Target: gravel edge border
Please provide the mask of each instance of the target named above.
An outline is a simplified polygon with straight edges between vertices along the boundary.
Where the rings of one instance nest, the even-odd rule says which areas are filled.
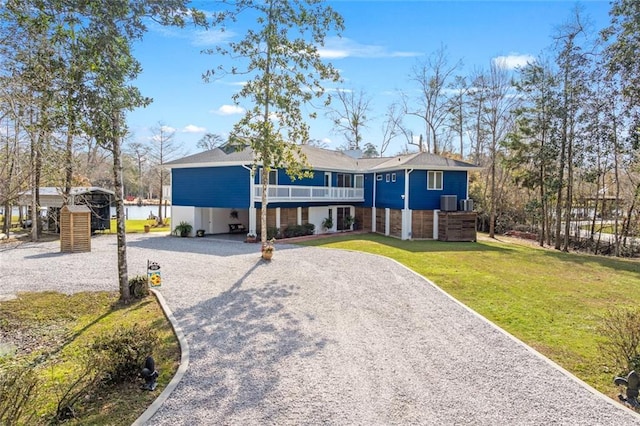
[[[524,342],[508,332],[449,294],[432,281],[422,275],[399,262],[394,259],[377,254],[369,253],[375,256],[379,256],[392,261],[403,267],[423,280],[445,296],[475,316],[500,332],[552,367],[560,372],[592,394],[607,402],[614,407],[628,413],[632,413],[640,422],[640,414],[635,411],[628,408],[608,397],[591,386],[549,358],[545,356]]]
[[[179,342],[181,353],[180,365],[176,373],[167,386],[153,402],[132,424],[132,426],[142,426],[151,419],[164,403],[182,380],[189,366],[190,353],[188,344],[183,332],[161,293],[155,289],[150,289],[158,301],[165,315],[169,321]]]

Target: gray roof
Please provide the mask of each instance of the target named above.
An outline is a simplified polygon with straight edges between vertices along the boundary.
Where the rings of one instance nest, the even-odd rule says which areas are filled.
[[[382,170],[389,170],[401,168],[404,169],[415,168],[422,169],[426,168],[439,169],[474,169],[479,167],[470,163],[433,154],[424,152],[418,153],[397,156],[389,159],[373,167],[371,171]]]
[[[309,164],[315,169],[326,170],[372,172],[379,171],[416,168],[417,169],[462,169],[467,170],[479,168],[473,164],[428,153],[418,153],[388,157],[364,158],[355,158],[341,151],[330,150],[307,145],[300,145],[301,152],[305,155]],[[254,154],[250,147],[227,154],[222,150],[217,148],[192,155],[173,161],[165,163],[164,166],[171,168],[213,166],[222,166],[229,163],[240,164],[251,164],[254,160]]]

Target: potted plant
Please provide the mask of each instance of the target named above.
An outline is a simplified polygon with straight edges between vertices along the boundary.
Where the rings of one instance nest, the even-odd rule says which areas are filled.
[[[174,234],[176,235],[180,235],[181,237],[185,237],[189,236],[193,228],[192,225],[185,221],[181,221],[175,228],[174,230]]]
[[[204,237],[205,233],[205,229],[198,229],[196,232],[196,237]]]
[[[323,230],[327,231],[328,230],[332,228],[333,228],[333,223],[332,218],[328,217],[324,219],[321,226],[322,226]]]
[[[344,226],[345,230],[350,230],[354,222],[354,217],[349,215],[344,218]]]
[[[253,243],[257,242],[257,236],[255,233],[249,232],[251,233],[248,233],[245,241],[248,243]]]
[[[230,212],[230,218],[233,219],[237,220],[238,218],[238,211],[234,209]]]
[[[261,248],[262,258],[266,260],[271,260],[275,248],[274,244],[276,240],[272,238],[272,239],[265,242]]]

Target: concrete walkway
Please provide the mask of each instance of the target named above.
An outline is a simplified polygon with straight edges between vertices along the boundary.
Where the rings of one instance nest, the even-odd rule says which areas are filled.
[[[146,273],[147,259],[160,263],[164,286],[159,290],[188,346],[188,367],[179,375],[172,393],[146,413],[141,423],[152,425],[374,424],[523,424],[640,425],[640,416],[598,393],[540,355],[447,296],[433,284],[391,260],[361,253],[280,245],[272,262],[261,261],[257,245],[203,238],[180,238],[148,234],[128,235],[128,261],[131,275]],[[0,247],[0,296],[47,289],[68,292],[90,290],[117,290],[115,236],[97,236],[92,241],[92,253],[60,254],[58,242]]]

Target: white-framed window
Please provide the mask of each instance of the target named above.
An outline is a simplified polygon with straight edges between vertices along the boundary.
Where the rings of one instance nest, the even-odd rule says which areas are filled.
[[[443,175],[442,171],[428,171],[427,176],[427,190],[443,190]]]
[[[352,182],[352,174],[338,173],[337,176],[337,187],[346,188],[344,187],[349,188],[353,187]]]
[[[376,177],[377,182],[378,181],[382,181],[383,180],[383,176],[380,174],[379,173]]]
[[[387,183],[390,182],[390,175],[388,172],[385,176],[385,180]]]
[[[356,174],[355,176],[354,174],[354,187],[357,188],[364,188],[364,175],[360,174]]]
[[[270,170],[269,173],[269,185],[277,185],[277,170]],[[262,181],[262,172],[260,172],[259,177],[259,182],[261,185]]]
[[[396,182],[396,173],[392,173],[391,176],[391,180],[392,182]]]
[[[324,177],[324,186],[326,187],[330,187],[331,185],[331,172],[325,172]]]

